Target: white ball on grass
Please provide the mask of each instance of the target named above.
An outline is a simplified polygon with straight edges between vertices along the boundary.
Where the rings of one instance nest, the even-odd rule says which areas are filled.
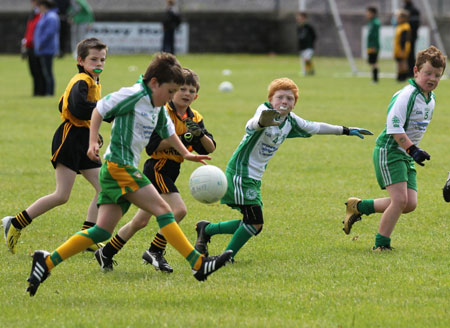
[[[225,93],[228,92],[232,92],[234,88],[232,83],[228,81],[224,81],[222,82],[221,82],[218,89],[220,89],[218,90]]]
[[[194,170],[190,177],[189,182],[189,188],[192,195],[196,200],[203,203],[208,204],[214,203],[218,201],[225,195],[227,188],[227,180],[225,175],[221,169],[215,166],[211,165],[203,165]]]

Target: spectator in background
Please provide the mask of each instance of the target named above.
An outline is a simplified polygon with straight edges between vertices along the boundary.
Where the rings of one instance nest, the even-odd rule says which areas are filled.
[[[411,49],[411,44],[410,40],[411,30],[408,20],[409,16],[407,10],[401,9],[396,12],[397,25],[395,29],[394,44],[394,58],[397,63],[397,81],[401,82],[406,80],[409,74],[408,60]]]
[[[367,46],[368,62],[372,69],[372,79],[374,83],[378,83],[378,68],[377,63],[380,46],[379,37],[380,22],[377,16],[378,12],[377,8],[372,6],[368,6],[366,12],[366,16],[369,22],[368,23]]]
[[[38,0],[39,10],[42,16],[36,25],[34,33],[34,47],[35,55],[39,57],[39,59],[45,84],[45,95],[50,96],[54,96],[54,90],[53,61],[54,56],[59,52],[59,19],[56,6],[53,0]]]
[[[77,45],[81,40],[85,39],[87,34],[91,27],[91,25],[95,20],[93,11],[87,0],[72,0],[71,2],[72,4],[69,10],[69,15],[72,21],[71,38],[71,48],[73,52],[75,59],[77,56]]]
[[[414,72],[413,70],[416,63],[415,55],[416,51],[415,46],[418,35],[418,31],[420,24],[420,13],[418,9],[414,5],[411,0],[404,0],[404,9],[408,11],[409,15],[409,24],[411,29],[410,40],[411,46],[411,50],[408,58],[409,74],[410,78],[414,76]]]
[[[298,47],[300,52],[302,71],[303,75],[314,75],[314,68],[312,60],[314,53],[314,45],[316,38],[316,34],[314,28],[308,23],[307,18],[307,14],[304,12],[298,12],[296,16],[297,26],[297,33]]]
[[[177,7],[176,6],[176,0],[166,0],[166,9],[164,18],[163,23],[163,44],[162,51],[170,53],[175,55],[175,32],[176,28],[180,25],[181,21],[180,15]]]
[[[33,83],[33,96],[45,96],[45,82],[43,77],[41,65],[39,59],[35,54],[34,49],[34,32],[36,25],[41,17],[41,15],[38,6],[37,0],[31,0],[32,11],[29,16],[27,21],[25,35],[22,41],[22,57],[28,59],[29,69],[32,77]]]
[[[59,51],[59,57],[63,57],[66,54],[71,52],[70,47],[71,47],[70,38],[70,25],[68,15],[68,11],[71,5],[71,0],[55,0],[58,11],[60,23],[59,46],[60,44]]]

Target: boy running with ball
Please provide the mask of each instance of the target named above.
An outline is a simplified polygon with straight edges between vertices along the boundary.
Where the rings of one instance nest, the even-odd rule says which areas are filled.
[[[192,102],[197,98],[200,84],[198,76],[191,69],[183,68],[185,82],[175,94],[172,100],[165,105],[165,109],[174,124],[176,133],[188,150],[204,155],[211,153],[215,150],[215,142],[212,135],[205,128],[202,115],[190,107]],[[143,172],[162,197],[169,205],[173,212],[175,220],[179,223],[185,216],[187,212],[186,206],[175,184],[179,174],[181,165],[184,159],[169,143],[167,139],[163,139],[154,131],[145,150],[150,157],[145,163]],[[140,208],[131,221],[124,225],[114,237],[102,248],[94,253],[103,271],[111,271],[115,262],[113,258],[125,245],[135,233],[146,226],[152,216]],[[160,229],[147,249],[142,256],[144,263],[152,264],[159,271],[170,273],[174,271],[164,257],[167,241]]]
[[[225,173],[228,181],[228,190],[220,202],[240,211],[243,216],[242,220],[235,220],[213,223],[206,221],[199,221],[196,225],[197,234],[196,249],[207,256],[208,252],[207,243],[214,234],[231,234],[232,236],[226,250],[233,250],[233,258],[250,238],[260,233],[264,223],[262,210],[263,204],[260,193],[262,176],[269,161],[274,155],[286,138],[309,137],[315,134],[330,135],[344,135],[357,136],[361,138],[372,133],[368,130],[308,121],[291,112],[298,101],[298,87],[293,81],[287,78],[280,78],[271,82],[268,89],[268,102],[259,105],[254,116],[246,124],[244,137],[228,163]]]
[[[389,197],[376,199],[361,199],[354,197],[349,198],[346,204],[346,214],[343,231],[349,235],[354,223],[361,220],[361,214],[383,213],[380,222],[373,249],[375,251],[391,250],[391,235],[399,218],[402,213],[409,213],[415,210],[417,203],[417,190],[416,171],[414,162],[424,167],[424,160],[430,160],[430,155],[418,147],[420,141],[424,135],[433,115],[435,104],[435,96],[433,92],[437,87],[446,67],[446,58],[436,47],[432,46],[418,53],[414,73],[415,78],[409,80],[409,84],[392,96],[388,109],[386,127],[378,137],[373,154],[373,158],[377,180],[381,188],[387,190]]]
[[[34,251],[31,272],[27,280],[29,284],[27,291],[33,297],[42,282],[47,278],[53,268],[68,258],[84,250],[91,245],[109,239],[117,224],[132,204],[155,216],[160,229],[169,243],[189,262],[195,278],[200,281],[206,280],[209,275],[224,265],[231,258],[231,250],[216,257],[205,257],[194,249],[176,222],[170,206],[160,195],[147,177],[137,169],[140,159],[140,154],[147,144],[152,132],[156,131],[163,139],[167,139],[170,145],[186,160],[205,163],[204,159],[211,159],[206,155],[194,155],[186,149],[175,132],[174,126],[163,105],[171,99],[180,86],[184,84],[184,78],[180,64],[173,55],[163,53],[156,55],[145,73],[136,84],[112,93],[101,99],[92,113],[88,155],[91,160],[100,162],[98,134],[102,120],[114,118],[110,143],[104,156],[105,160],[101,168],[99,178],[101,189],[98,200],[99,209],[97,223],[93,227],[78,232],[51,253],[42,250]]]

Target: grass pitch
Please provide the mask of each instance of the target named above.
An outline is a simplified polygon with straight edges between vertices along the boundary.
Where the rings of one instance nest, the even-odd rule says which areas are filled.
[[[80,228],[93,194],[92,189],[82,177],[77,179],[70,201],[36,219],[22,234],[16,255],[10,255],[4,246],[0,246],[0,327],[7,327],[277,327],[450,327],[449,222],[449,205],[442,200],[441,189],[449,171],[450,111],[449,80],[443,80],[436,91],[437,104],[433,120],[421,144],[432,156],[424,168],[418,166],[419,204],[415,212],[401,217],[392,236],[393,253],[372,255],[371,251],[380,216],[375,214],[356,224],[350,236],[343,234],[341,222],[345,212],[344,203],[348,197],[374,198],[387,196],[378,187],[372,165],[372,152],[375,140],[385,124],[387,105],[393,93],[403,86],[392,79],[383,79],[376,86],[367,78],[345,76],[350,69],[344,59],[316,58],[316,76],[300,77],[297,56],[205,55],[179,56],[182,65],[192,68],[199,74],[201,82],[200,96],[192,106],[203,114],[207,128],[214,134],[218,146],[211,163],[225,169],[227,161],[243,136],[245,124],[260,103],[266,100],[267,86],[272,79],[285,76],[297,81],[301,96],[294,112],[306,119],[367,128],[376,134],[371,137],[322,136],[287,140],[270,163],[263,179],[265,229],[241,250],[234,265],[227,266],[201,284],[194,279],[186,262],[173,248],[168,247],[166,258],[176,271],[169,276],[141,264],[141,255],[151,241],[158,227],[154,220],[133,238],[116,257],[119,264],[112,273],[102,274],[91,253],[78,254],[55,269],[32,299],[24,292],[31,265],[30,254],[36,249],[53,250]],[[33,98],[26,63],[14,56],[1,56],[0,61],[0,186],[1,216],[14,215],[27,207],[38,198],[54,190],[54,171],[49,161],[52,136],[60,122],[57,102],[67,83],[76,71],[74,59],[67,57],[55,61],[57,98]],[[215,221],[241,218],[239,213],[221,205],[206,206],[197,202],[188,194],[188,177],[198,164],[184,163],[177,183],[188,208],[188,214],[181,225],[190,240],[195,241],[194,223],[201,219]],[[134,83],[150,61],[150,56],[111,56],[102,75],[103,95]],[[209,251],[216,255],[226,247],[230,236],[214,236]],[[230,80],[236,89],[231,93],[221,93],[216,89],[222,80]],[[393,73],[394,64],[390,61],[381,61],[381,71]],[[110,134],[110,125],[103,123],[102,132],[107,144]],[[132,207],[118,226],[130,220],[136,210]],[[222,76],[222,69],[231,69],[231,76]],[[367,72],[367,65],[359,60],[358,67]]]

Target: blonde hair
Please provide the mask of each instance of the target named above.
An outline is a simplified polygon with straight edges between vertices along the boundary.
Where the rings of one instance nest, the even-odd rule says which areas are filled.
[[[288,78],[278,78],[280,79],[276,79],[271,82],[268,88],[268,99],[271,100],[275,92],[279,90],[290,90],[293,92],[295,99],[295,103],[297,102],[298,98],[298,88],[294,81]]]

